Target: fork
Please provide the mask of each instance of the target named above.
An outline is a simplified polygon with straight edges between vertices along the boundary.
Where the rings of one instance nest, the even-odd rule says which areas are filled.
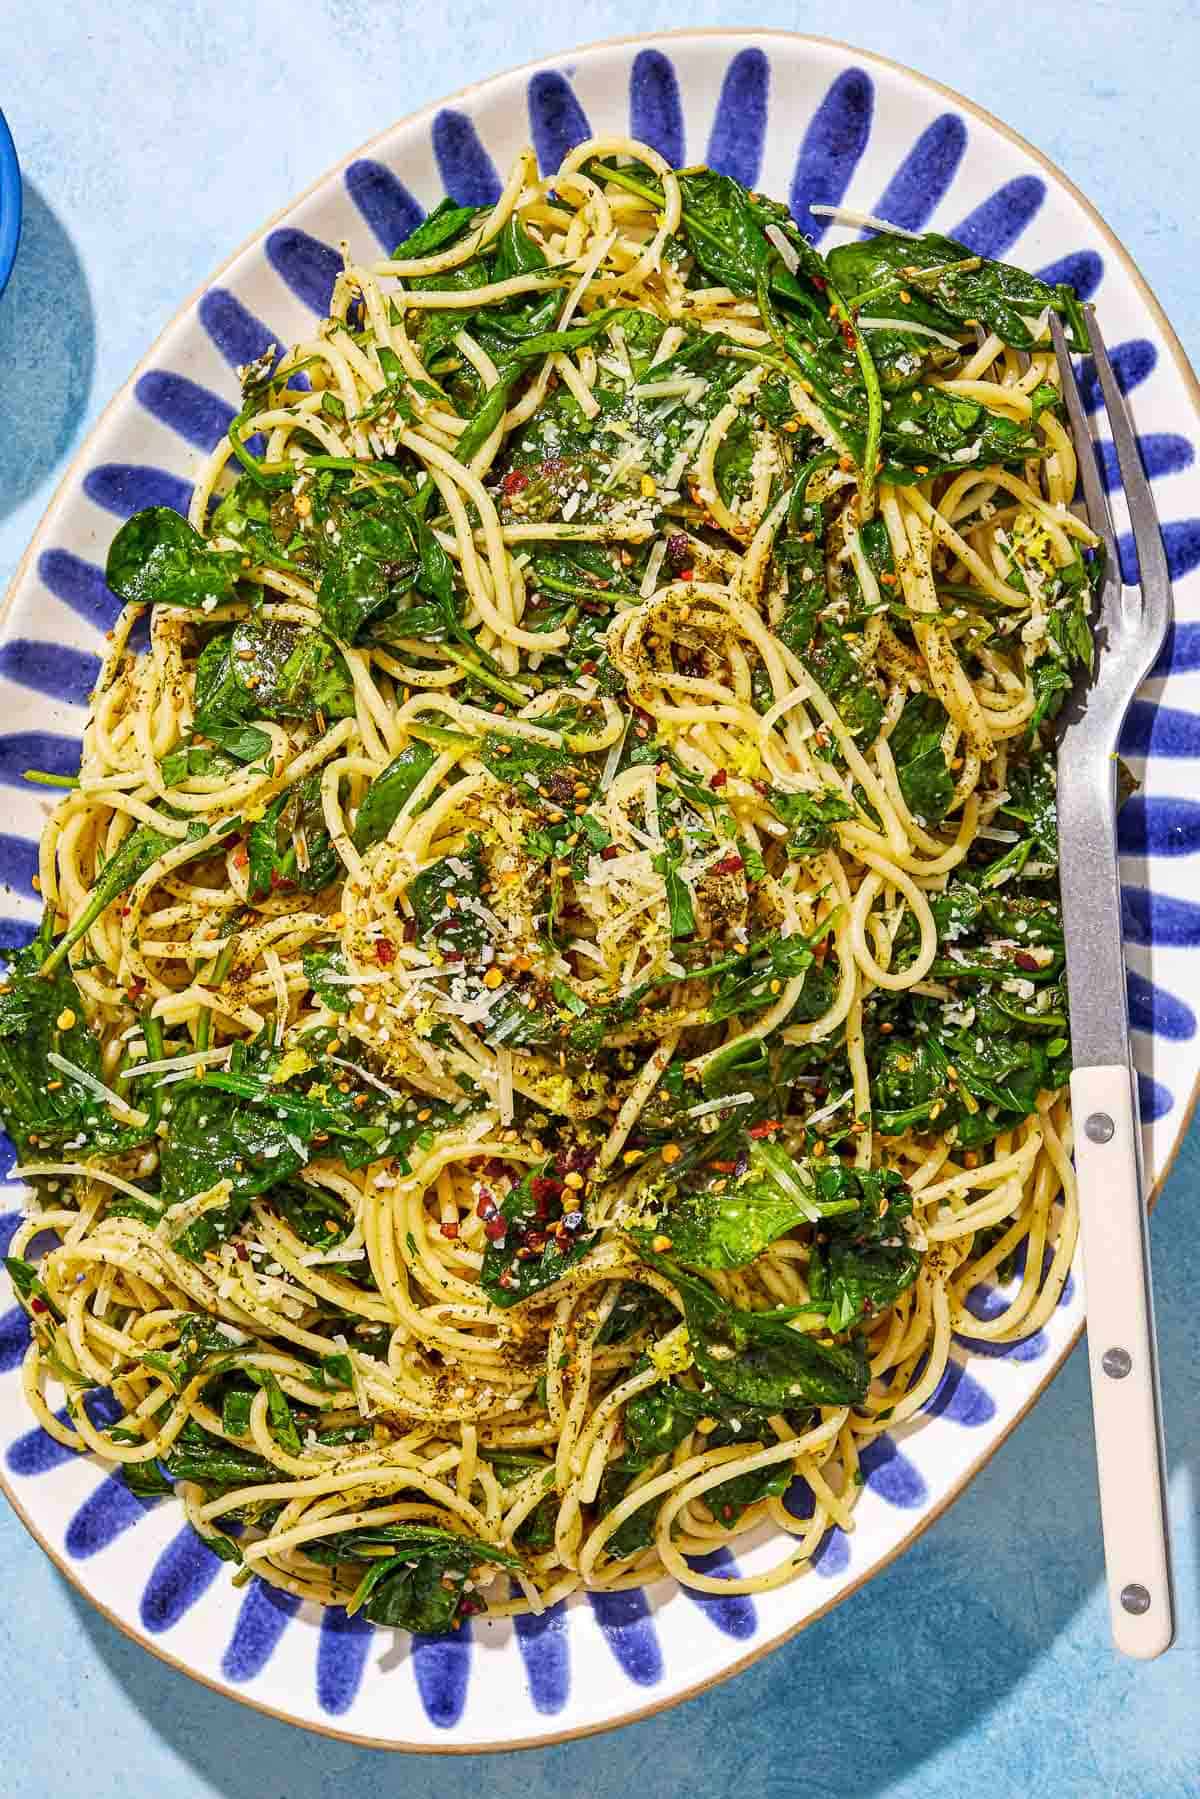
[[[1112,517],[1061,322],[1052,313],[1050,323],[1074,440],[1087,519],[1107,549],[1098,602],[1095,667],[1090,679],[1082,673],[1064,716],[1057,785],[1062,901],[1070,991],[1071,1091],[1087,1303],[1087,1329],[1101,1514],[1113,1640],[1122,1653],[1152,1659],[1168,1648],[1174,1632],[1162,1428],[1137,1093],[1131,1062],[1116,846],[1117,743],[1128,706],[1163,646],[1174,613],[1170,580],[1155,507],[1129,414],[1090,306],[1086,315],[1095,365],[1110,425],[1139,561],[1140,585],[1123,585]]]

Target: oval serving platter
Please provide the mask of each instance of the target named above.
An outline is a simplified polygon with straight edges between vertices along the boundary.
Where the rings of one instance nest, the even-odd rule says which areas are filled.
[[[304,336],[326,308],[343,238],[365,253],[390,250],[446,190],[459,202],[491,201],[516,150],[531,140],[545,170],[588,134],[631,131],[680,166],[700,160],[783,199],[820,241],[810,203],[841,203],[916,230],[929,226],[1095,297],[1138,425],[1174,575],[1178,625],[1161,663],[1131,712],[1122,751],[1142,787],[1119,816],[1132,1013],[1148,1168],[1161,1180],[1187,1124],[1200,1065],[1200,905],[1187,897],[1190,853],[1200,851],[1200,803],[1189,796],[1200,739],[1200,483],[1192,448],[1200,434],[1200,391],[1166,320],[1125,252],[1080,194],[1033,148],[961,97],[908,70],[847,46],[791,34],[709,31],[602,44],[497,77],[403,120],[337,167],[233,257],[173,321],[111,404],[65,476],[7,598],[0,649],[0,780],[5,784],[0,945],[24,945],[36,927],[36,843],[45,801],[20,781],[25,766],[72,771],[105,631],[120,610],[101,574],[108,542],[121,519],[152,503],[186,509],[198,461],[226,429],[238,399],[237,366]],[[920,1418],[869,1445],[854,1533],[830,1530],[811,1570],[791,1586],[751,1597],[683,1592],[670,1585],[578,1598],[541,1618],[467,1625],[450,1640],[410,1638],[301,1603],[256,1581],[240,1591],[171,1504],[144,1505],[101,1463],[76,1457],[31,1425],[19,1378],[28,1332],[5,1284],[0,1306],[0,1483],[25,1524],[65,1574],[119,1627],[192,1677],[295,1723],[387,1747],[462,1751],[532,1745],[610,1727],[684,1698],[743,1666],[861,1587],[960,1493],[1060,1367],[1083,1325],[1083,1297],[1077,1272],[1045,1330],[1001,1352],[962,1338],[939,1390]],[[8,1145],[0,1162],[0,1243],[15,1229],[22,1196]],[[768,1536],[738,1552],[743,1571],[774,1560]],[[1111,443],[1097,447],[1109,484],[1119,486]],[[999,1300],[977,1288],[971,1306],[984,1318]],[[797,1482],[787,1502],[803,1515],[807,1494]],[[1121,541],[1127,579],[1135,574],[1129,539]],[[706,1563],[734,1570],[728,1550]],[[106,1397],[87,1400],[99,1421]]]

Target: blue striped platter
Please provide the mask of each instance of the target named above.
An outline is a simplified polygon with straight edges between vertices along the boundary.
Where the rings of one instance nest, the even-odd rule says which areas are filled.
[[[677,164],[703,160],[789,202],[807,229],[810,202],[841,202],[914,229],[929,225],[1095,296],[1136,416],[1164,527],[1180,623],[1129,719],[1123,750],[1142,787],[1120,814],[1129,977],[1148,1166],[1161,1177],[1189,1115],[1200,1059],[1200,903],[1188,894],[1200,841],[1200,476],[1194,457],[1200,392],[1169,326],[1125,253],[1081,196],[1035,150],[957,95],[865,52],[800,36],[710,31],[601,45],[493,79],[400,123],[335,169],[224,266],[175,319],[109,407],[52,502],[9,596],[0,648],[0,776],[7,794],[0,844],[0,943],[26,943],[38,912],[31,886],[43,801],[19,780],[25,766],[72,770],[104,634],[119,609],[100,572],[118,521],[152,502],[186,509],[198,461],[226,429],[238,395],[235,366],[304,336],[326,307],[344,238],[366,255],[400,241],[445,189],[461,202],[488,202],[518,148],[531,139],[545,169],[588,134],[633,132]],[[451,1640],[407,1639],[254,1584],[239,1591],[170,1505],[143,1506],[104,1466],[76,1458],[30,1424],[19,1386],[26,1324],[7,1293],[0,1303],[0,1470],[7,1495],[63,1572],[125,1631],[197,1678],[271,1712],[318,1729],[396,1747],[465,1750],[542,1742],[608,1727],[685,1697],[733,1671],[852,1593],[939,1513],[995,1449],[1061,1364],[1082,1326],[1083,1298],[1077,1274],[1045,1330],[998,1355],[964,1339],[926,1415],[871,1444],[854,1534],[830,1531],[812,1569],[790,1586],[750,1598],[681,1592],[667,1585],[570,1603],[541,1618],[466,1626]],[[8,1150],[0,1232],[12,1233],[22,1199]],[[770,1565],[779,1550],[767,1540],[738,1550],[742,1569]],[[1097,447],[1110,486],[1120,487],[1111,443]],[[999,1302],[994,1292],[975,1291],[980,1317]],[[794,1488],[789,1502],[803,1514],[807,1494]]]

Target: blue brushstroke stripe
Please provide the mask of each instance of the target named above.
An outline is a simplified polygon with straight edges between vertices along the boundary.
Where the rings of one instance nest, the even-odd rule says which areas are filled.
[[[831,1526],[826,1532],[812,1559],[812,1565],[816,1573],[824,1578],[833,1578],[843,1573],[850,1563],[851,1553],[849,1538],[839,1526]]]
[[[140,377],[135,386],[136,398],[155,418],[196,447],[210,452],[224,438],[235,415],[233,408],[215,393],[183,376],[164,370],[150,370]]]
[[[725,74],[707,146],[706,159],[709,166],[718,172],[732,177],[746,187],[753,188],[759,179],[766,134],[770,72],[769,58],[759,49],[750,48],[737,53]]]
[[[215,1579],[222,1565],[220,1558],[188,1526],[179,1532],[161,1553],[143,1591],[140,1606],[141,1621],[148,1631],[158,1635],[173,1627],[195,1605]]]
[[[62,1443],[39,1425],[17,1437],[6,1454],[6,1463],[14,1473],[26,1478],[49,1472],[71,1461],[79,1453],[76,1449]],[[84,1410],[95,1429],[102,1430],[115,1423],[123,1414],[110,1389],[96,1389],[85,1394],[83,1400]],[[54,1414],[60,1425],[70,1428],[73,1422],[65,1405]]]
[[[874,91],[870,77],[862,69],[852,68],[843,71],[833,82],[809,124],[797,158],[789,195],[790,212],[802,231],[816,244],[825,235],[829,221],[811,214],[812,204],[840,205],[868,142],[872,122]]]
[[[618,1592],[589,1592],[587,1596],[609,1649],[627,1677],[637,1685],[650,1686],[661,1680],[664,1671],[661,1648],[646,1596],[640,1589]]]
[[[242,1602],[232,1637],[222,1659],[222,1671],[229,1680],[241,1684],[255,1678],[266,1667],[289,1623],[299,1609],[301,1601],[297,1595],[274,1587],[257,1578],[249,1588]]]
[[[106,632],[114,625],[122,609],[122,604],[107,586],[102,569],[62,549],[51,549],[42,553],[38,560],[38,574],[41,581],[55,597],[99,631]]]
[[[417,1633],[412,1637],[412,1660],[418,1692],[427,1716],[439,1729],[450,1729],[460,1721],[465,1708],[471,1668],[472,1646],[470,1624],[465,1620],[458,1630],[447,1636],[433,1636]]]
[[[186,516],[192,499],[193,485],[162,469],[148,465],[124,464],[101,464],[89,470],[83,480],[83,490],[94,503],[124,519],[147,507],[166,506]]]
[[[435,118],[432,134],[433,149],[447,194],[459,205],[495,205],[503,189],[500,177],[469,116],[453,109],[442,109]]]
[[[1074,287],[1080,299],[1085,301],[1091,298],[1099,287],[1104,272],[1102,259],[1094,250],[1084,250],[1071,253],[1037,271],[1039,278],[1048,285],[1053,286],[1064,283]]]
[[[341,255],[326,243],[295,227],[283,227],[269,233],[265,243],[266,254],[272,266],[294,294],[314,312],[323,316],[329,313],[334,283],[343,266]]]
[[[78,1452],[37,1424],[31,1430],[27,1430],[10,1445],[5,1460],[13,1472],[28,1479],[37,1473],[51,1473],[75,1458]],[[109,1387],[98,1387],[83,1396],[83,1408],[97,1430],[105,1430],[122,1416],[122,1410]],[[54,1415],[62,1426],[73,1427],[70,1413],[64,1405]]]
[[[81,740],[59,734],[39,731],[0,735],[0,782],[30,792],[30,787],[24,778],[25,769],[33,769],[60,776],[75,775],[80,768]]]
[[[950,235],[981,256],[1000,259],[1013,246],[1041,207],[1046,193],[1045,183],[1037,176],[1022,176],[1009,181],[969,214]]]
[[[1178,581],[1200,564],[1200,517],[1161,525],[1161,534],[1169,572],[1173,581]],[[1139,560],[1132,532],[1121,535],[1118,540],[1118,549],[1122,578],[1127,585],[1136,585],[1139,579]]]
[[[922,1505],[929,1495],[923,1476],[886,1432],[866,1442],[860,1453],[860,1466],[868,1485],[890,1504],[903,1509],[911,1509]]]
[[[1179,472],[1191,466],[1194,460],[1194,448],[1187,438],[1171,433],[1152,433],[1139,436],[1137,441],[1142,465],[1148,477],[1152,479]],[[1123,487],[1114,443],[1103,441],[1095,446],[1098,464],[1105,489],[1111,493]]]
[[[231,291],[221,288],[212,288],[203,295],[198,305],[198,315],[205,330],[226,361],[235,369],[254,362],[273,347],[279,353],[285,346],[284,338],[252,314]]]
[[[38,846],[34,841],[12,834],[0,832],[0,882],[10,890],[23,895],[30,895],[34,891],[32,883],[38,869]]]
[[[1159,796],[1148,796],[1140,791],[1127,799],[1117,817],[1117,841],[1119,852],[1128,855],[1153,855],[1171,857],[1194,854],[1200,847],[1200,802]]]
[[[958,114],[945,113],[933,121],[922,133],[888,183],[878,203],[870,209],[874,216],[911,231],[923,230],[952,183],[966,148],[968,130]]]
[[[529,1682],[530,1693],[535,1709],[543,1715],[557,1714],[566,1705],[570,1692],[569,1640],[565,1601],[560,1601],[538,1616],[530,1614],[517,1615],[514,1620],[517,1641]]]
[[[53,1471],[75,1459],[78,1451],[60,1442],[39,1425],[18,1436],[10,1445],[5,1455],[5,1462],[11,1472],[22,1478],[29,1478]],[[69,1415],[64,1406],[55,1415],[60,1423],[70,1425]]]
[[[996,1409],[995,1401],[983,1386],[958,1362],[949,1360],[935,1393],[922,1409],[932,1416],[943,1417],[966,1428],[977,1428],[988,1423],[995,1417]]]
[[[87,705],[102,668],[99,658],[63,645],[23,638],[13,638],[0,645],[0,675],[29,690],[60,700],[66,700],[81,706]]]
[[[20,1306],[15,1306],[0,1316],[0,1372],[8,1372],[19,1366],[30,1344],[31,1335],[28,1317]]]
[[[592,134],[588,120],[570,84],[564,75],[555,70],[545,70],[535,74],[529,81],[527,97],[531,131],[540,169],[544,175],[555,171],[570,151]]]
[[[1193,712],[1144,700],[1134,700],[1127,713],[1120,740],[1121,752],[1126,755],[1149,755],[1180,759],[1193,759],[1200,756],[1200,716]]]
[[[671,60],[659,50],[642,50],[635,59],[630,75],[630,104],[631,136],[654,147],[674,168],[685,164],[685,129],[678,81]]]
[[[385,252],[390,253],[415,230],[425,216],[423,209],[405,185],[384,164],[361,158],[347,168],[344,179],[348,194]]]
[[[1155,1122],[1168,1114],[1174,1106],[1174,1096],[1166,1086],[1137,1070],[1137,1080],[1140,1116],[1143,1123]]]
[[[348,1616],[343,1607],[327,1607],[322,1614],[317,1659],[317,1699],[323,1710],[335,1715],[342,1715],[351,1708],[360,1686],[374,1627],[358,1615]]]
[[[99,1553],[140,1522],[155,1503],[135,1496],[118,1475],[109,1475],[82,1504],[71,1519],[64,1540],[66,1550],[75,1560],[85,1560]]]
[[[736,1640],[745,1640],[753,1636],[757,1628],[757,1615],[752,1596],[745,1594],[724,1595],[682,1585],[681,1589],[685,1596],[702,1610],[712,1624],[723,1634]],[[713,1578],[726,1579],[741,1579],[741,1571],[729,1549],[721,1547],[705,1555],[688,1557],[688,1565],[696,1572]]]
[[[1200,944],[1200,905],[1192,901],[1154,892],[1141,886],[1123,885],[1121,890],[1122,908],[1122,932],[1126,941],[1142,945],[1154,944],[1171,947],[1192,947]]]
[[[1151,672],[1152,676],[1165,676],[1171,673],[1195,672],[1200,666],[1200,624],[1176,622],[1170,629],[1158,658]]]
[[[1127,393],[1145,381],[1157,366],[1157,352],[1154,345],[1147,339],[1132,339],[1109,348],[1109,358],[1118,387],[1122,393]],[[1090,413],[1098,411],[1103,403],[1103,396],[1093,360],[1089,357],[1082,360],[1077,369],[1080,394],[1085,410]]]
[[[26,948],[36,935],[38,927],[36,923],[11,917],[0,918],[0,951],[11,951]],[[5,1366],[0,1361],[0,1370]]]
[[[1196,1034],[1197,1022],[1196,1013],[1188,1003],[1133,970],[1127,970],[1127,983],[1130,1023],[1133,1028],[1172,1041],[1188,1041]]]

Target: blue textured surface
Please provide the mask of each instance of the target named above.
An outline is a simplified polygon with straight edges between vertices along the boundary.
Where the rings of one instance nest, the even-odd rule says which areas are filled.
[[[618,1736],[473,1766],[417,1757],[401,1765],[246,1713],[146,1657],[67,1590],[6,1509],[0,1511],[0,1655],[24,1676],[8,1685],[6,1796],[42,1799],[50,1784],[109,1799],[138,1794],[324,1799],[335,1794],[465,1797],[485,1777],[504,1799],[547,1799],[564,1791],[714,1799],[751,1789],[773,1799],[957,1794],[984,1781],[991,1799],[1046,1793],[1148,1799],[1200,1792],[1195,1529],[1199,1253],[1188,1209],[1200,1170],[1200,1141],[1186,1146],[1154,1226],[1182,1621],[1178,1647],[1149,1668],[1118,1661],[1109,1650],[1102,1592],[1085,1371],[1079,1357],[961,1501],[856,1599],[730,1686]],[[1000,0],[919,9],[912,0],[862,0],[854,14],[799,14],[775,0],[702,1],[687,17],[608,0],[575,25],[551,7],[422,13],[347,0],[265,0],[238,10],[190,0],[165,10],[124,1],[39,9],[18,0],[22,72],[2,97],[23,154],[25,222],[20,258],[0,307],[5,429],[0,433],[0,580],[7,581],[80,434],[175,308],[229,249],[350,147],[404,112],[517,60],[563,49],[567,39],[676,23],[798,25],[845,33],[962,88],[1041,144],[1081,183],[1127,242],[1194,353],[1200,348],[1200,303],[1186,255],[1199,184],[1187,131],[1148,134],[1145,119],[1190,118],[1200,25],[1186,0],[1123,0],[1120,39],[1104,37],[1082,0],[1032,0],[1019,30]],[[732,66],[706,149],[710,160],[753,183],[758,171],[769,72],[754,51]],[[868,92],[844,82],[806,144],[801,179],[835,199],[857,152]],[[289,1603],[254,1586],[230,1611],[226,1673],[245,1681],[265,1667],[288,1620]],[[952,177],[959,148],[952,125],[929,129],[878,204],[915,226],[925,192]],[[435,155],[456,198],[482,202],[495,195],[497,174],[462,113],[445,111],[435,132]],[[336,1726],[357,1689],[370,1635],[334,1614],[314,1655],[322,1701]],[[164,1637],[218,1571],[207,1551],[179,1540],[163,1554],[147,1605]],[[527,1674],[550,1728],[562,1721],[566,1670],[557,1618],[521,1629]],[[28,643],[5,652],[25,683],[82,700],[96,670],[87,656]],[[606,1603],[609,1644],[634,1681],[655,1679],[658,1638],[636,1595]],[[230,365],[254,359],[277,334],[229,296],[209,294],[202,322]],[[704,143],[684,143],[664,66],[649,58],[634,98],[644,128],[671,157],[705,154]],[[105,628],[117,610],[95,565],[62,555],[41,570],[56,599]],[[1041,200],[1037,182],[1013,183],[964,224],[975,244],[1000,251]],[[201,444],[218,423],[206,394],[180,381],[145,388],[147,410]],[[412,216],[400,185],[360,163],[350,187],[370,229],[384,241]],[[321,306],[331,272],[326,248],[291,232],[275,241],[276,267],[312,305]],[[1131,854],[1194,852],[1195,814],[1139,810],[1126,826]],[[1131,741],[1180,758],[1200,755],[1195,720],[1176,710],[1143,708],[1131,722]],[[462,1650],[418,1646],[422,1690],[449,1727],[461,1698]],[[105,1482],[71,1526],[83,1555],[143,1515]],[[550,162],[586,128],[568,83],[541,88],[539,152]],[[1133,979],[1134,1022],[1168,1045],[1196,1030],[1189,1007]],[[919,1476],[886,1442],[868,1458],[871,1483],[893,1506],[912,1506]],[[158,497],[145,471],[119,467],[95,482],[93,497],[113,515]],[[978,1383],[952,1374],[930,1406],[968,1427],[982,1423]],[[1200,906],[1156,901],[1153,922],[1160,940],[1200,943]],[[697,1631],[744,1632],[747,1602],[719,1596],[693,1611]],[[21,1313],[0,1315],[0,1368],[14,1365],[28,1340]],[[1200,556],[1200,526],[1182,520],[1169,543],[1177,569]],[[815,1563],[818,1580],[847,1565],[847,1538],[830,1531]],[[23,882],[31,871],[19,839],[0,837],[0,874]],[[1175,668],[1200,668],[1200,631],[1184,626],[1171,650]],[[1090,251],[1053,274],[1094,290],[1101,268]],[[1184,454],[1171,438],[1144,444],[1146,461],[1167,476]],[[1148,345],[1123,346],[1118,365],[1131,386],[1149,373]],[[1130,935],[1145,942],[1151,919],[1144,892],[1127,890]],[[1171,54],[1129,53],[1155,30]],[[1162,1082],[1142,1088],[1145,1109],[1165,1104]],[[1040,1337],[1005,1354],[1044,1355]]]

